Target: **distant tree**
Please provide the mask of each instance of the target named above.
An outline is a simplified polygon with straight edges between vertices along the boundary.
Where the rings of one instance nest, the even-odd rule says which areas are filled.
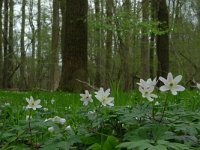
[[[9,12],[8,7],[9,9],[8,4],[8,0],[4,0],[4,25],[3,40],[4,51],[3,55],[4,53],[4,57],[3,72],[3,88],[8,88],[8,82],[7,84],[9,74],[8,73],[8,10]]]
[[[158,65],[157,74],[158,78],[160,76],[166,77],[169,71],[169,14],[166,2],[166,0],[158,0],[157,3],[157,18],[159,23],[158,27],[161,34],[158,34],[157,37],[157,47]]]
[[[26,16],[25,12],[26,0],[23,0],[22,3],[22,16],[21,31],[21,59],[20,74],[20,84],[21,82],[20,87],[21,89],[25,89],[26,84],[25,71],[26,73],[25,68],[26,55],[25,48],[24,40],[25,32],[25,22]]]
[[[2,43],[3,45],[2,31],[2,12],[3,0],[1,0],[0,3],[0,88],[2,88],[3,74],[3,50]]]
[[[61,90],[73,92],[74,91],[80,91],[85,89],[83,84],[79,83],[76,79],[82,80],[87,82],[88,75],[87,66],[87,38],[88,40],[87,33],[87,13],[88,5],[87,0],[66,0],[65,24],[65,33],[64,44],[64,48],[62,52],[62,69],[61,78],[59,86],[60,91]]]
[[[60,31],[59,22],[59,1],[57,0],[53,0],[53,15],[52,32],[52,37],[51,48],[50,71],[50,88],[51,90],[55,90],[57,86],[58,70],[58,54],[59,38],[59,29]]]

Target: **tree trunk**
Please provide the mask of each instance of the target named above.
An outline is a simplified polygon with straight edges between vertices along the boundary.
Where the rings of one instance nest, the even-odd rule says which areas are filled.
[[[149,65],[150,63],[149,69],[150,77],[153,78],[155,77],[154,72],[155,71],[154,68],[154,56],[155,46],[155,42],[156,38],[155,33],[154,34],[151,30],[150,41],[150,45],[149,54],[150,58],[149,59]],[[156,21],[156,0],[151,0],[151,5],[150,3],[151,11],[151,21]]]
[[[3,0],[1,0],[0,3],[0,88],[2,88],[2,85],[3,81],[2,83],[3,79],[3,47],[2,46],[3,40],[2,35],[3,37],[2,32],[2,12]]]
[[[159,0],[158,7],[157,15],[158,17],[159,25],[158,27],[161,32],[163,32],[162,34],[158,34],[157,37],[157,52],[158,62],[157,77],[161,76],[166,77],[169,71],[169,17],[168,10],[166,2],[166,0]]]
[[[26,88],[25,85],[26,85],[25,82],[26,84],[25,79],[26,81],[25,74],[25,64],[26,66],[25,61],[26,57],[25,48],[24,42],[25,28],[25,17],[26,19],[25,12],[26,0],[23,0],[22,3],[22,16],[21,31],[21,59],[20,74],[20,80],[21,86],[20,84],[20,89],[24,89]]]
[[[4,57],[3,72],[3,88],[8,88],[8,82],[7,84],[8,76],[9,76],[8,73],[8,68],[7,70],[8,66],[8,0],[4,0],[4,31],[3,36],[4,34],[3,38],[4,40],[3,44],[4,48]]]
[[[101,34],[100,29],[101,28],[97,27],[96,32],[96,41],[95,39],[96,47],[96,66],[95,81],[95,85],[98,87],[102,86],[101,85],[101,55],[100,51],[101,47],[99,46],[101,45],[100,42]],[[96,23],[98,24],[100,21],[100,5],[99,0],[95,0],[95,13]]]
[[[13,83],[12,79],[13,69],[14,65],[13,67],[13,56],[14,52],[13,45],[13,24],[14,8],[14,4],[13,0],[10,0],[9,2],[10,6],[9,9],[10,7],[9,22],[9,40],[8,53],[9,51],[8,58],[8,75],[9,73],[8,80],[8,87],[11,88],[13,87]]]
[[[88,5],[87,0],[66,0],[66,9],[65,20],[66,18],[65,29],[64,49],[62,52],[62,71],[59,90],[74,92],[72,91],[79,91],[79,92],[85,89],[84,85],[76,80],[77,79],[87,82],[88,75],[87,66],[87,38],[88,40],[87,33],[87,13]]]
[[[149,46],[148,33],[148,29],[147,29],[144,27],[142,27],[141,34],[142,34],[141,41],[141,76],[144,80],[145,79],[149,78],[149,48],[148,44]],[[147,23],[149,16],[149,4],[148,0],[142,0],[142,19],[143,23]]]
[[[111,77],[111,67],[112,63],[111,65],[112,59],[112,30],[109,28],[107,28],[106,31],[106,63],[105,74],[106,86],[109,86],[109,84]],[[111,26],[112,22],[112,12],[113,0],[107,0],[106,3],[106,11],[107,23],[108,27]]]
[[[38,0],[37,9],[38,7],[37,22],[37,39],[38,43],[37,48],[37,71],[36,76],[37,80],[38,88],[41,88],[42,83],[41,85],[42,78],[41,80],[42,76],[42,63],[41,48],[41,39],[42,41],[41,36],[41,22],[40,24],[41,20],[41,0]]]
[[[53,15],[52,32],[52,40],[51,51],[50,68],[50,88],[51,90],[55,90],[57,88],[58,72],[58,53],[59,37],[59,29],[60,31],[59,24],[59,1],[57,0],[53,0]]]
[[[31,68],[31,73],[30,84],[31,88],[34,88],[36,85],[36,75],[35,70],[36,72],[35,59],[35,39],[36,35],[35,28],[33,21],[33,0],[30,1],[29,17],[29,22],[31,29],[32,36],[31,43],[32,51],[31,66],[32,70]]]

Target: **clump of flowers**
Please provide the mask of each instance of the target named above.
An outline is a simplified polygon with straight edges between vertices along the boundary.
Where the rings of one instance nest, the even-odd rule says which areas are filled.
[[[95,95],[96,99],[100,101],[103,106],[108,106],[106,105],[110,106],[114,106],[114,97],[110,97],[109,94],[110,96],[110,89],[106,89],[108,90],[104,91],[105,90],[101,87],[96,93],[95,91]],[[89,94],[88,89],[87,91],[86,89],[84,94],[80,94],[81,98],[80,100],[83,101],[83,105],[87,106],[89,102],[93,102],[92,96],[93,95]]]
[[[183,76],[179,75],[174,78],[173,77],[172,73],[170,71],[167,76],[167,79],[163,78],[164,77],[159,77],[159,80],[163,82],[164,84],[164,85],[160,87],[160,91],[172,91],[170,92],[174,95],[177,95],[178,90],[179,91],[183,91],[186,89],[182,86],[177,84],[181,81],[182,77]]]
[[[31,109],[36,110],[37,108],[41,108],[42,106],[40,104],[41,100],[37,99],[39,100],[34,100],[32,96],[29,98],[31,99],[27,98],[26,99],[27,103],[28,101],[28,106],[27,104],[26,109]]]
[[[55,122],[53,123],[61,124],[62,125],[66,123],[66,119],[64,118],[58,117],[60,116],[56,116],[53,118],[49,118],[45,120],[45,122],[50,121]]]
[[[81,98],[80,100],[83,101],[83,105],[87,106],[89,102],[93,102],[92,95],[88,93],[90,92],[87,90],[85,90],[85,94],[80,94]]]
[[[109,97],[110,93],[110,89],[107,89],[105,92],[103,88],[100,88],[98,92],[95,92],[96,95],[95,96],[101,103],[103,106],[109,105],[110,106],[114,106],[114,97]]]
[[[154,89],[156,84],[157,84],[157,81],[155,77],[152,81],[150,78],[146,81],[145,81],[142,79],[141,78],[139,83],[137,83],[139,86],[139,90],[142,94],[143,99],[144,98],[148,98],[146,99],[150,101],[150,102],[154,101],[154,99],[158,97],[157,95],[153,94]]]

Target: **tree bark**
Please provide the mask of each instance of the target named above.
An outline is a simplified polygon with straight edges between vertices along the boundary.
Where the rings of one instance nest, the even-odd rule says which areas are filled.
[[[166,77],[169,71],[169,17],[168,10],[166,2],[166,0],[159,0],[158,7],[157,15],[158,17],[159,25],[158,27],[160,32],[162,32],[162,34],[158,34],[157,37],[157,52],[158,62],[157,77],[161,76]]]
[[[141,34],[142,34],[141,41],[141,76],[144,80],[145,79],[149,78],[149,44],[148,29],[147,29],[144,27],[142,27]],[[143,23],[147,23],[149,16],[149,4],[148,0],[142,0],[142,19]]]
[[[73,92],[76,91],[80,92],[81,91],[85,89],[84,85],[77,81],[76,79],[87,82],[88,77],[87,62],[87,38],[88,40],[87,33],[87,13],[88,5],[87,0],[66,0],[65,28],[64,50],[62,52],[62,70],[60,83],[59,88],[60,90]]]
[[[53,0],[53,17],[52,32],[51,51],[50,68],[50,88],[51,90],[55,90],[57,88],[58,72],[58,53],[59,37],[59,29],[60,31],[59,22],[59,1],[57,0]]]
[[[99,27],[97,27],[96,32],[96,41],[95,39],[96,47],[96,66],[95,81],[95,85],[98,87],[102,86],[101,85],[101,80],[102,82],[101,77],[101,51],[100,53],[101,46],[100,48],[101,44],[101,38],[100,40],[101,36],[101,32]],[[96,23],[98,24],[100,21],[100,4],[99,0],[95,0],[95,15]]]
[[[26,20],[25,12],[26,0],[23,0],[22,3],[22,16],[21,31],[21,45],[20,43],[21,47],[21,59],[20,74],[20,80],[21,86],[20,84],[20,89],[24,89],[26,88],[25,85],[26,81],[25,83],[25,63],[26,55],[24,42],[25,28],[25,18]]]
[[[106,31],[106,65],[105,72],[106,86],[109,86],[109,84],[111,77],[111,67],[112,63],[111,65],[112,59],[112,32],[111,28],[107,28]],[[112,15],[113,11],[112,13],[113,0],[107,0],[106,3],[106,11],[107,23],[108,27],[111,26],[112,22]]]
[[[3,41],[4,51],[4,57],[3,72],[3,88],[8,88],[8,85],[7,80],[9,75],[8,74],[8,68],[7,70],[8,66],[8,0],[4,0],[4,31],[3,35],[4,43]]]
[[[2,85],[3,81],[2,83],[3,79],[3,49],[2,44],[3,46],[3,40],[2,35],[3,37],[2,32],[2,14],[3,16],[2,12],[3,0],[1,0],[0,3],[0,88],[2,88]]]
[[[14,68],[13,61],[14,50],[13,48],[14,44],[13,46],[13,24],[14,8],[14,4],[13,0],[10,0],[9,2],[10,6],[9,4],[10,11],[9,18],[9,38],[8,53],[9,53],[8,56],[8,72],[9,76],[7,77],[9,77],[7,83],[8,81],[8,87],[10,88],[14,87],[13,86],[12,76],[11,76],[13,73],[13,66]]]

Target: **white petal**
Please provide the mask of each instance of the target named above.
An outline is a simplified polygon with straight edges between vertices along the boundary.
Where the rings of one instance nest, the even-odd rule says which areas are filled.
[[[161,77],[159,77],[159,80],[163,82],[165,85],[167,82],[167,80],[165,78]]]
[[[186,88],[180,85],[177,85],[174,89],[177,91],[184,91],[185,89]]]
[[[169,72],[167,76],[167,80],[170,81],[174,80],[173,79],[173,76],[171,72]]]
[[[162,92],[167,91],[170,89],[165,85],[161,86],[160,89],[159,87],[160,91],[164,91]]]
[[[149,95],[154,98],[158,98],[158,96],[154,94]]]
[[[173,90],[171,90],[171,91],[173,95],[177,95],[177,91]]]
[[[139,85],[139,90],[143,95],[145,93],[143,88],[140,86]]]
[[[182,78],[182,75],[179,75],[175,77],[174,80],[177,85],[181,80]]]

